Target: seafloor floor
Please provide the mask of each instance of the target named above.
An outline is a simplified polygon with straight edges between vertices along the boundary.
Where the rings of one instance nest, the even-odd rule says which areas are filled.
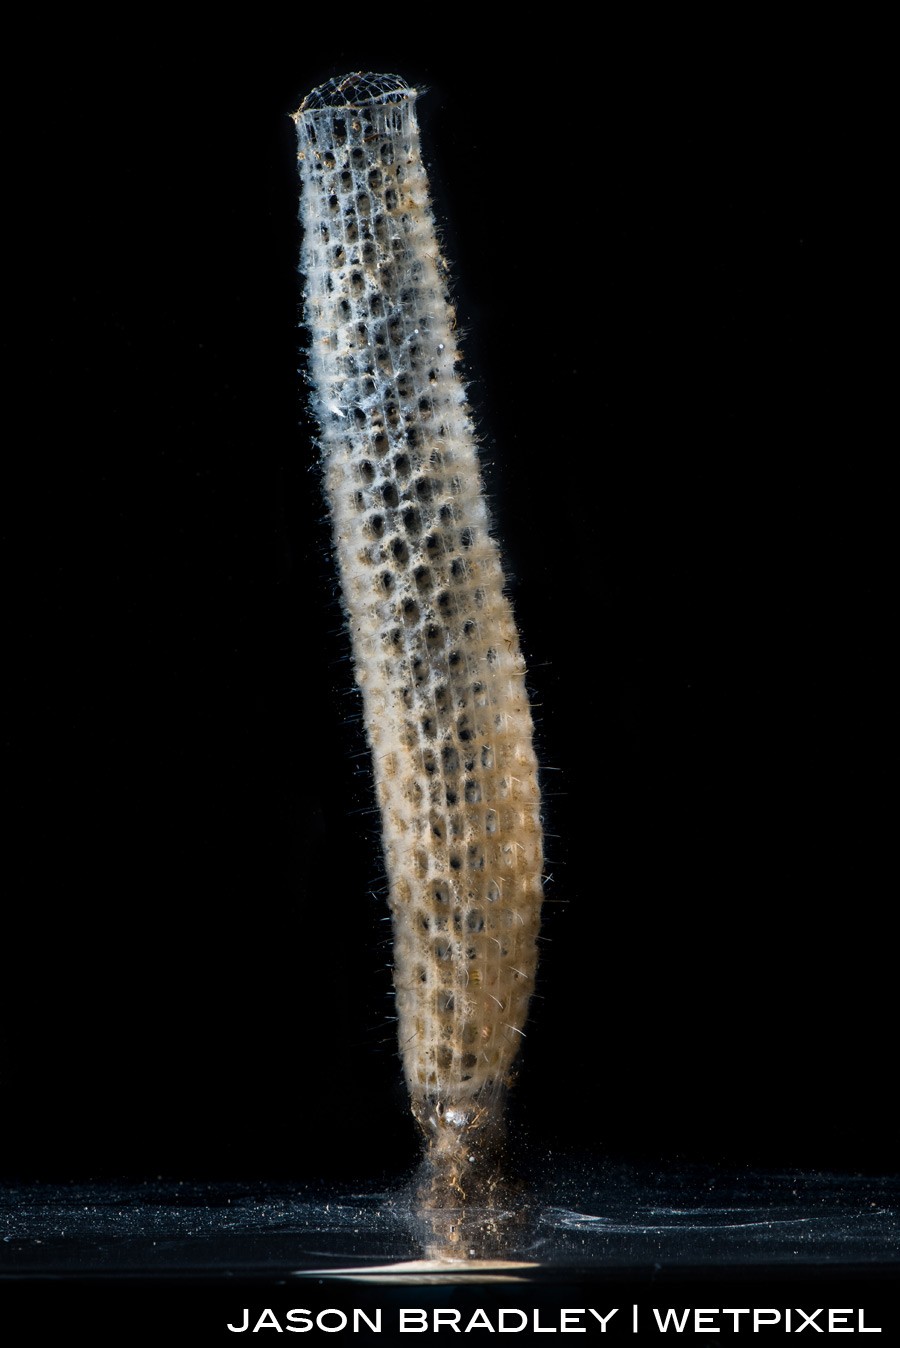
[[[423,1268],[413,1261],[438,1254],[434,1274],[485,1276],[499,1263],[518,1278],[656,1274],[701,1269],[726,1273],[752,1269],[872,1271],[900,1265],[900,1179],[811,1173],[724,1172],[708,1168],[658,1171],[611,1165],[579,1167],[567,1161],[563,1174],[549,1165],[530,1191],[490,1218],[490,1237],[478,1251],[463,1238],[442,1248],[453,1215],[425,1221],[413,1210],[412,1188],[323,1191],[307,1184],[167,1181],[10,1185],[0,1192],[0,1278],[189,1274],[206,1277],[283,1273],[386,1278],[385,1265],[410,1265],[409,1276]]]

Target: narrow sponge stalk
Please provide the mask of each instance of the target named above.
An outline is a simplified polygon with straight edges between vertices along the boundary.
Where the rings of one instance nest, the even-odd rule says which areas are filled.
[[[502,1133],[505,1088],[523,1035],[535,975],[543,867],[538,776],[522,655],[481,485],[474,432],[458,365],[454,315],[436,236],[415,111],[416,92],[397,76],[356,74],[331,81],[308,96],[297,115],[311,383],[344,601],[380,805],[394,935],[394,968],[400,1047],[413,1112],[453,1187],[462,1189],[462,1154],[491,1146]]]

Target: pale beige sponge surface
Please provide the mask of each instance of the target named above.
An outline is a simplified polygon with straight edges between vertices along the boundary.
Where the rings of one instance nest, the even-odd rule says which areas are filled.
[[[502,1124],[503,1098],[526,1022],[535,975],[543,864],[538,777],[523,658],[484,499],[472,423],[459,370],[454,317],[434,225],[415,112],[416,92],[396,76],[355,74],[327,83],[307,97],[297,114],[311,384],[344,601],[380,805],[394,935],[394,970],[400,1049],[414,1113],[437,1151],[467,1146],[480,1129],[486,1136]]]

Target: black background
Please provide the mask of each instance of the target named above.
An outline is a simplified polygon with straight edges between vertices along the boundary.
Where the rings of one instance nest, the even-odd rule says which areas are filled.
[[[335,16],[197,24],[59,26],[8,55],[5,423],[7,862],[1,1079],[4,1172],[31,1179],[142,1175],[359,1179],[407,1171],[418,1153],[395,1050],[379,834],[298,361],[298,190],[291,111],[316,82],[354,68],[395,70],[420,87],[423,144],[453,277],[491,499],[529,665],[546,793],[548,900],[539,985],[513,1105],[517,1144],[546,1154],[880,1170],[896,1165],[889,1104],[896,974],[889,931],[886,556],[888,438],[879,424],[883,243],[874,106],[849,53],[774,33],[747,50],[732,33],[582,31],[569,24],[490,35],[470,20],[408,15],[356,27]]]

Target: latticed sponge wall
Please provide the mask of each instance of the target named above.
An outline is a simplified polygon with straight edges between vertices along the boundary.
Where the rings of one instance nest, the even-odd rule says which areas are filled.
[[[414,1111],[426,1130],[468,1123],[501,1097],[523,1029],[534,981],[541,889],[542,849],[537,772],[522,656],[481,489],[472,425],[457,367],[453,309],[447,294],[420,152],[414,92],[394,76],[350,76],[313,92],[296,115],[302,181],[307,318],[312,337],[311,372],[335,542],[382,816],[394,933],[394,967],[400,1046]]]

